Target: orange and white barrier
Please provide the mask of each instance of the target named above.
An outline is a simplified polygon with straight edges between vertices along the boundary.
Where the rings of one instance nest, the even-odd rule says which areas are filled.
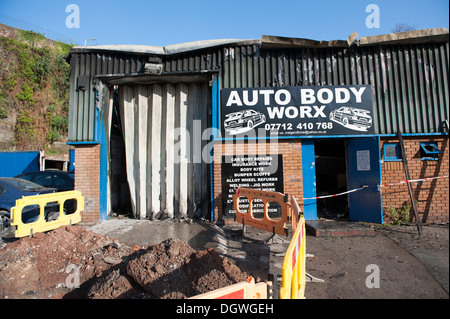
[[[304,299],[306,279],[306,231],[305,220],[299,205],[294,197],[282,193],[244,188],[239,188],[233,196],[234,208],[236,212],[236,218],[237,222],[281,235],[287,235],[287,223],[291,223],[293,233],[292,238],[284,257],[282,268],[282,284],[279,295],[280,299]],[[248,299],[257,298],[267,299],[267,288],[273,286],[264,283],[256,284],[248,282],[249,283],[240,283],[205,294],[193,298],[211,298],[213,299],[224,298]],[[263,202],[264,214],[262,218],[255,218],[252,209],[252,204],[255,199],[259,199]],[[281,217],[277,218],[270,218],[268,212],[268,205],[274,201],[281,209]],[[242,196],[248,198],[248,208],[247,212],[242,212],[239,207],[239,200]],[[254,289],[246,292],[245,289]]]
[[[297,225],[300,220],[300,218],[303,214],[299,205],[293,196],[292,195],[289,201],[291,211],[290,216],[291,214],[291,222],[292,232],[295,232]]]
[[[302,214],[299,219],[298,224],[288,248],[285,254],[282,267],[282,285],[280,291],[280,299],[304,299],[306,279],[306,234],[305,221]],[[294,198],[291,199],[295,202]]]
[[[290,208],[288,203],[284,194],[277,192],[259,190],[244,188],[239,188],[233,196],[233,201],[234,209],[236,212],[236,221],[240,223],[280,235],[287,235],[287,228],[286,223],[290,221]],[[264,214],[262,218],[255,218],[253,211],[252,204],[255,199],[259,199],[262,200],[264,209]],[[270,218],[268,212],[269,203],[277,203],[281,208],[281,218]],[[239,207],[239,197],[246,197],[248,200],[248,209],[247,213],[241,211]]]
[[[255,284],[255,279],[250,276],[246,282],[242,282],[235,284],[209,292],[189,298],[190,299],[267,299],[268,283],[263,282]]]

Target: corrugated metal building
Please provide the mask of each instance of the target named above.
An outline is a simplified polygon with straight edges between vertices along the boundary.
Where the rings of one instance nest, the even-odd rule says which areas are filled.
[[[449,59],[448,29],[430,29],[364,38],[352,43],[345,41],[316,41],[304,39],[267,36],[253,40],[225,40],[203,41],[163,47],[143,46],[101,46],[72,48],[69,59],[72,66],[69,123],[69,143],[75,146],[76,187],[83,191],[87,199],[85,221],[105,219],[111,212],[129,206],[137,219],[166,215],[170,217],[183,215],[208,217],[216,221],[224,218],[221,189],[220,163],[211,163],[211,139],[215,139],[214,155],[218,154],[217,145],[224,145],[228,139],[224,137],[221,93],[226,89],[243,89],[272,88],[365,86],[370,87],[373,107],[373,127],[371,133],[357,138],[351,134],[326,135],[304,134],[279,137],[280,144],[293,143],[300,146],[299,157],[304,160],[294,184],[284,189],[305,197],[320,193],[316,188],[316,176],[325,175],[329,178],[347,180],[334,184],[350,189],[352,178],[358,186],[364,184],[358,177],[350,178],[350,152],[357,151],[353,142],[365,145],[370,138],[374,141],[373,150],[377,150],[374,159],[380,163],[375,180],[377,186],[387,179],[382,174],[394,175],[384,171],[384,144],[395,144],[396,133],[401,132],[406,141],[426,138],[417,142],[438,143],[441,152],[438,161],[440,168],[433,171],[439,175],[448,165],[448,119],[449,102],[448,81]],[[329,161],[331,157],[326,151],[329,140],[340,144],[339,161],[345,161],[344,176],[333,176],[316,168],[308,172],[307,158]],[[387,208],[380,191],[378,186],[380,217],[368,218],[354,213],[349,216],[353,219],[383,222],[382,214]],[[98,171],[98,181],[92,185],[84,183],[79,167]],[[311,206],[304,203],[305,215],[314,220],[323,208],[318,201],[313,200]],[[83,163],[90,150],[95,156],[95,165],[90,168]],[[448,221],[448,205],[442,208],[447,214],[435,219]],[[427,211],[421,213],[430,220],[430,204]],[[397,171],[403,167],[390,165]],[[243,138],[249,145],[252,138]],[[283,161],[289,158],[286,152]],[[335,161],[331,165],[341,165]],[[284,173],[287,184],[286,167]]]

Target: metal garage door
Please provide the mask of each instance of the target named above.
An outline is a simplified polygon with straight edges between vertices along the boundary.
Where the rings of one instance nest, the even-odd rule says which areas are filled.
[[[125,148],[127,177],[130,190],[133,213],[136,218],[143,218],[154,217],[159,213],[163,213],[170,217],[198,214],[205,216],[209,211],[209,164],[202,159],[202,151],[209,141],[202,139],[202,132],[209,127],[210,109],[210,91],[207,83],[165,83],[148,85],[124,85],[119,87],[119,104]]]

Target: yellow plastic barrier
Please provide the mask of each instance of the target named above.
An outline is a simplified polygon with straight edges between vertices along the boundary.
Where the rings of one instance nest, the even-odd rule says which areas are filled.
[[[12,225],[16,226],[15,237],[21,237],[30,236],[34,233],[39,232],[43,232],[55,229],[61,226],[75,224],[81,221],[81,213],[84,209],[84,197],[82,196],[80,191],[69,191],[63,192],[29,196],[24,196],[23,198],[16,200],[16,205],[11,208],[11,216],[13,220]],[[22,212],[27,206],[31,208],[37,204],[39,207],[39,217],[34,221],[28,223],[22,220]],[[74,212],[68,213],[65,212],[65,207],[69,208],[69,210],[74,210]],[[70,207],[71,203],[73,207]]]
[[[236,212],[236,221],[243,224],[267,231],[275,233],[279,235],[287,235],[287,228],[286,224],[290,219],[290,208],[289,204],[285,199],[285,195],[281,193],[268,191],[243,188],[239,188],[233,196],[233,201],[234,209]],[[252,211],[252,203],[254,199],[262,199],[264,206],[264,214],[263,218],[255,218]],[[274,202],[279,204],[281,208],[281,218],[270,218],[268,214],[268,202]],[[249,201],[248,213],[243,213],[239,208],[239,197],[246,197]]]
[[[280,299],[304,299],[305,286],[306,280],[306,234],[305,221],[303,215],[300,215],[296,230],[295,231],[284,258],[282,268],[282,285],[280,291]],[[295,202],[294,197],[290,200]]]
[[[216,290],[199,295],[189,298],[190,299],[267,299],[267,292],[268,284],[263,282],[256,284],[253,278],[251,276],[246,282],[242,282],[225,287],[217,289]]]

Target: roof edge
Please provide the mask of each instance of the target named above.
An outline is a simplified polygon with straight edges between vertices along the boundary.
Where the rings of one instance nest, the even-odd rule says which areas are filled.
[[[342,40],[320,41],[302,38],[293,38],[277,36],[266,35],[262,35],[262,48],[269,48],[292,47],[305,47],[316,48],[339,47],[348,47],[348,44],[346,40]]]
[[[217,39],[215,40],[202,40],[170,45],[162,47],[160,46],[136,45],[108,45],[86,46],[77,46],[72,48],[70,52],[79,52],[102,51],[109,51],[144,54],[165,55],[170,55],[187,52],[220,46],[235,44],[243,45],[250,44],[260,44],[262,40],[258,39],[249,40],[237,39]]]
[[[360,46],[375,45],[406,44],[434,43],[449,42],[449,30],[446,28],[432,28],[430,29],[425,29],[395,33],[373,36],[365,37],[361,37],[359,44]]]
[[[353,44],[347,40],[342,40],[320,41],[302,38],[295,38],[267,35],[262,35],[262,39],[251,39],[247,40],[237,39],[223,39],[195,41],[165,46],[131,45],[117,45],[79,46],[71,48],[71,53],[77,52],[77,53],[97,51],[109,51],[140,54],[163,55],[171,55],[215,47],[230,45],[250,45],[254,44],[261,45],[262,48],[294,48],[298,47],[319,48],[342,47],[348,47]],[[432,43],[440,43],[449,41],[449,30],[446,28],[433,28],[431,29],[425,29],[365,37],[361,37],[359,41],[359,46],[380,45],[409,44]]]

